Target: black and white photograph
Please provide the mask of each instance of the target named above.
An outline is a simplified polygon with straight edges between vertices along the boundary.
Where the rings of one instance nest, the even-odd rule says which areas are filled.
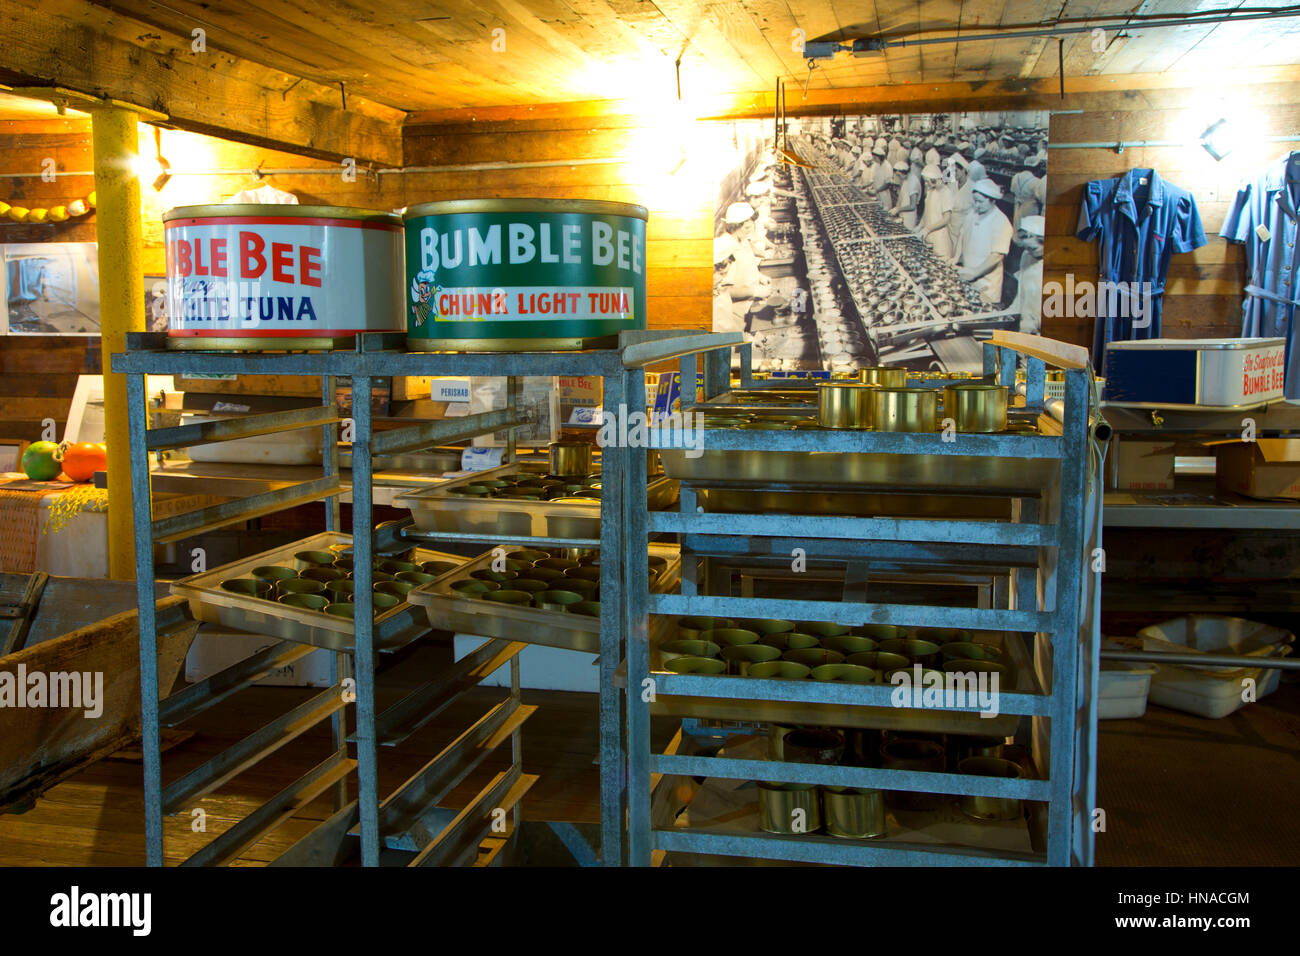
[[[899,365],[923,371],[972,373],[982,368],[981,333],[1002,329],[1036,334],[1040,331],[1049,114],[1038,111],[789,118],[778,132],[774,121],[735,122],[736,163],[719,184],[715,209],[713,329],[744,332],[753,338],[754,370],[771,372],[828,369],[839,373],[873,365]]]
[[[98,335],[100,331],[99,291],[97,247],[95,243],[17,243],[3,245],[6,331],[10,334],[57,335]]]

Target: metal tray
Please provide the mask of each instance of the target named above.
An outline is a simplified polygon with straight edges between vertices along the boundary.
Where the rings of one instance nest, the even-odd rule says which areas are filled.
[[[410,508],[416,528],[423,532],[512,535],[561,538],[600,538],[600,500],[594,499],[587,503],[461,497],[452,493],[458,488],[507,475],[526,473],[540,476],[546,474],[547,464],[538,462],[516,462],[448,481],[433,487],[398,495],[393,500],[394,506]],[[647,487],[648,510],[664,510],[678,501],[679,483],[667,477],[651,478]]]
[[[188,599],[192,615],[198,620],[234,630],[270,636],[338,651],[351,652],[354,648],[354,621],[317,611],[289,606],[253,596],[236,594],[220,589],[220,582],[230,579],[249,576],[254,567],[277,564],[292,566],[294,553],[307,550],[328,550],[330,545],[351,543],[351,535],[335,532],[323,532],[283,547],[267,551],[171,583],[171,594]],[[408,601],[374,618],[374,643],[377,650],[390,650],[403,646],[429,630],[429,623],[419,608]],[[465,562],[464,556],[417,548],[414,557],[419,561],[440,561]]]
[[[924,733],[948,733],[995,737],[1013,735],[1022,715],[1003,714],[990,718],[981,717],[979,713],[907,708],[854,706],[837,704],[720,698],[667,696],[660,691],[651,705],[652,716],[691,717],[703,719],[866,729],[884,729]],[[980,641],[1003,647],[1010,674],[1000,688],[1014,693],[1042,693],[1022,640],[1007,640],[1005,633],[980,630]],[[667,674],[659,666],[659,644],[674,639],[676,626],[669,626],[666,634],[661,631],[657,640],[652,636],[651,670]],[[736,675],[725,679],[752,685],[775,683]]]
[[[427,624],[435,628],[463,633],[591,653],[600,653],[600,618],[583,615],[496,603],[466,596],[452,589],[452,584],[470,577],[473,572],[491,565],[495,548],[459,568],[409,592],[408,601],[423,606],[428,616]],[[659,593],[676,591],[680,576],[681,563],[679,547],[650,543],[648,554],[666,559],[668,564],[652,585],[652,591]],[[651,618],[650,640],[661,637],[672,628],[671,618]],[[520,550],[534,550],[518,546],[505,546],[506,556]]]
[[[1060,463],[1052,459],[1032,459],[992,456],[774,451],[759,452],[709,448],[706,436],[702,453],[691,459],[687,449],[659,449],[665,473],[671,478],[700,483],[712,482],[797,485],[851,488],[860,491],[878,489],[949,490],[983,494],[1037,493],[1053,483]]]

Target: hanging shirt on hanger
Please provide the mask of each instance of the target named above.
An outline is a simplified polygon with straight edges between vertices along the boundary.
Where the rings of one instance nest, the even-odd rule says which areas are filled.
[[[1247,337],[1282,337],[1286,339],[1285,394],[1287,398],[1300,398],[1300,348],[1295,347],[1295,311],[1300,292],[1300,245],[1297,241],[1297,211],[1300,207],[1300,153],[1293,153],[1273,163],[1255,178],[1242,183],[1219,234],[1226,239],[1246,244],[1248,278],[1243,305],[1242,336]]]
[[[1174,252],[1189,252],[1207,243],[1196,202],[1188,191],[1160,178],[1153,169],[1134,169],[1117,179],[1092,181],[1084,186],[1076,237],[1087,242],[1099,238],[1099,280],[1114,284],[1115,295],[1097,294],[1093,362],[1100,370],[1106,344],[1113,340],[1159,338],[1161,328],[1162,298],[1171,257]],[[1141,293],[1143,283],[1149,283],[1149,297]],[[1148,302],[1151,315],[1140,314]]]

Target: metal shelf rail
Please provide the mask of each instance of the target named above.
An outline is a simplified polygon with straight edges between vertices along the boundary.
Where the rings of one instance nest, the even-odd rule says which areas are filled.
[[[783,452],[984,457],[1016,461],[1038,459],[1055,478],[1048,487],[1011,495],[1013,520],[856,517],[799,514],[707,513],[697,492],[718,485],[780,491],[805,490],[805,485],[682,480],[680,511],[629,515],[627,681],[630,690],[650,689],[658,701],[668,697],[679,715],[704,699],[731,701],[763,721],[773,708],[818,705],[889,708],[893,686],[651,672],[648,617],[655,614],[827,621],[856,627],[864,622],[980,629],[1033,635],[1033,692],[1000,692],[1000,712],[1030,717],[1042,780],[697,756],[651,752],[649,694],[627,694],[628,853],[632,865],[649,865],[673,851],[794,861],[866,865],[1091,864],[1091,808],[1095,786],[1095,694],[1098,642],[1087,622],[1085,583],[1094,588],[1095,575],[1084,576],[1089,517],[1085,503],[1092,463],[1087,371],[1067,370],[1064,434],[963,434],[946,443],[940,434],[790,430],[702,429],[703,448],[762,454]],[[884,790],[1008,797],[1047,805],[1046,852],[1002,852],[981,848],[682,826],[652,813],[656,784],[681,775]],[[805,548],[809,559],[918,567],[958,562],[1000,570],[992,608],[841,601],[779,600],[700,593],[694,557],[790,556],[793,547]],[[653,596],[645,587],[644,543],[652,533],[679,533],[684,557],[681,594]],[[1013,383],[1016,351],[985,344],[985,377]],[[706,396],[715,395],[729,356],[707,355]],[[644,495],[646,472],[635,456],[628,462],[628,499]],[[1041,382],[1044,362],[1030,355],[1030,379]],[[683,394],[691,394],[694,369],[683,362]],[[665,448],[666,430],[651,430],[651,444]],[[971,706],[942,706],[941,711],[978,710]],[[1031,402],[1025,413],[1042,411]]]
[[[396,376],[475,376],[508,378],[506,409],[373,434],[369,401],[353,401],[352,514],[356,593],[371,594],[371,556],[379,543],[373,524],[373,457],[411,451],[508,430],[507,457],[514,456],[514,430],[530,421],[515,410],[524,376],[582,375],[602,378],[604,415],[617,419],[634,406],[644,411],[644,367],[710,349],[740,344],[740,335],[649,331],[622,333],[618,348],[566,353],[454,353],[406,352],[404,334],[370,333],[358,336],[354,349],[312,353],[214,353],[167,351],[165,334],[139,333],[128,336],[128,352],[112,356],[112,371],[127,374],[139,605],[147,861],[156,867],[163,864],[162,816],[176,807],[163,799],[155,625],[152,600],[153,546],[162,534],[171,541],[306,502],[328,497],[327,530],[338,525],[337,408],[332,406],[334,378],[350,379],[353,396],[370,396],[373,379]],[[513,809],[518,824],[518,801],[534,778],[522,772],[520,726],[533,709],[521,706],[517,655],[524,643],[490,640],[446,674],[436,676],[385,713],[375,713],[375,637],[369,602],[356,602],[353,653],[335,665],[336,685],[313,699],[321,714],[333,718],[339,765],[347,758],[346,744],[355,746],[359,799],[343,807],[336,791],[337,813],[277,861],[294,864],[336,862],[349,832],[359,836],[362,865],[379,866],[383,849],[419,866],[467,860],[496,809]],[[323,477],[161,522],[152,521],[148,452],[171,442],[173,447],[316,425],[324,425],[325,461]],[[621,561],[626,541],[624,455],[610,454],[605,461],[602,506],[601,539],[547,539],[522,536],[426,535],[402,528],[401,538],[600,547],[610,593],[602,600],[600,694],[603,864],[620,864],[625,790],[622,778],[622,702],[613,675],[622,657],[624,603]],[[288,424],[279,415],[255,416],[219,426],[149,431],[146,423],[145,374],[321,375],[324,408],[297,413]],[[489,713],[381,803],[378,788],[378,746],[397,743],[467,686],[471,686],[509,660],[512,671],[510,701]],[[512,743],[512,768],[488,784],[462,813],[449,820],[435,806],[508,733]],[[250,684],[294,648],[281,646],[233,667],[231,676]],[[355,675],[356,731],[346,736],[341,703],[346,664]],[[275,748],[253,746],[235,771],[194,790],[206,793]],[[214,680],[213,686],[184,692],[205,703],[226,682]],[[265,808],[254,812],[255,823],[266,823],[275,815]],[[629,398],[627,389],[634,378],[641,391]],[[304,719],[296,711],[280,720]],[[272,801],[294,802],[282,794]]]

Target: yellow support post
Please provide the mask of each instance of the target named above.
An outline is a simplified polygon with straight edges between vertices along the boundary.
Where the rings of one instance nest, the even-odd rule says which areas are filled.
[[[126,350],[126,333],[144,331],[141,192],[136,162],[138,147],[138,114],[128,109],[105,107],[92,110],[92,125],[100,297],[101,349],[104,377],[104,406],[107,461],[109,573],[113,579],[135,579],[135,567],[130,459],[125,376],[110,374],[110,355]]]

